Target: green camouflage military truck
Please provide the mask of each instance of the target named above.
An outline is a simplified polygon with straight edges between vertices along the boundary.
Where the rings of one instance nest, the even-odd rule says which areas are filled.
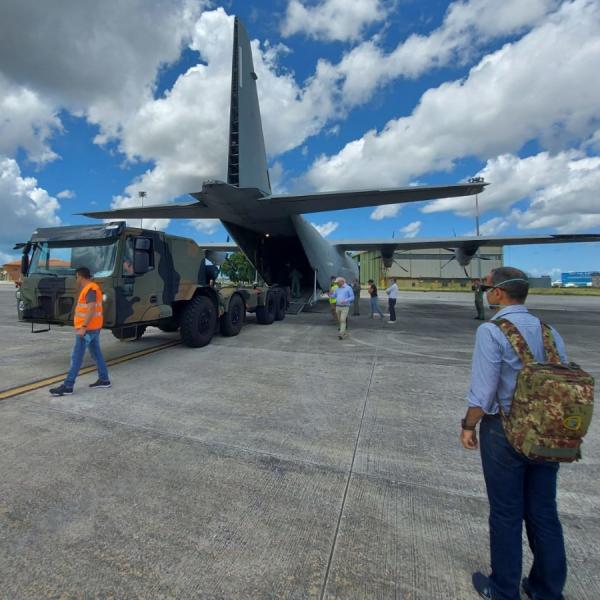
[[[117,339],[128,340],[140,338],[148,326],[155,326],[164,331],[174,332],[179,330],[183,342],[190,347],[206,346],[217,331],[226,336],[236,336],[243,326],[247,312],[255,313],[258,324],[270,324],[285,317],[288,299],[287,287],[261,287],[217,286],[214,282],[219,269],[207,261],[207,251],[190,239],[169,235],[162,232],[128,227],[122,221],[97,225],[37,229],[27,243],[18,245],[22,250],[22,279],[17,294],[19,320],[36,324],[72,325],[78,294],[74,270],[86,266],[103,291],[104,328],[110,329]]]

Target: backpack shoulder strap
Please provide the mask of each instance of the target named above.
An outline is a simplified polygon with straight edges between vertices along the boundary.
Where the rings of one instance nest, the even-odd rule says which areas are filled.
[[[489,321],[498,326],[507,338],[516,354],[524,365],[536,361],[525,339],[516,326],[510,320],[501,318],[501,319]]]
[[[546,360],[551,363],[560,364],[561,362],[560,356],[558,352],[554,338],[551,327],[545,323],[541,322],[542,328],[542,333],[544,348],[546,356]]]

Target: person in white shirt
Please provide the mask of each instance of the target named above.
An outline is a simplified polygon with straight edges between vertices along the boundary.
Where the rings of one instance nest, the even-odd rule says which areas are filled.
[[[391,284],[386,290],[388,297],[388,301],[389,313],[390,317],[388,323],[396,323],[396,314],[395,309],[397,298],[398,292],[398,288],[395,277],[390,279]]]

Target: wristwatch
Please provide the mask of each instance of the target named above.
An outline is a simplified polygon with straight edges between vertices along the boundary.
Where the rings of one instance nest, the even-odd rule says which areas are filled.
[[[461,426],[463,430],[474,431],[475,431],[476,427],[476,425],[468,425],[466,421],[466,417],[461,420]]]

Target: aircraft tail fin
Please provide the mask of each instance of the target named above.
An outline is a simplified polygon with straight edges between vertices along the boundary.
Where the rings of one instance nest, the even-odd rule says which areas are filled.
[[[227,183],[239,187],[255,187],[270,196],[271,191],[256,83],[257,76],[254,70],[250,43],[248,35],[241,21],[236,16],[234,27],[230,113],[230,123]]]

